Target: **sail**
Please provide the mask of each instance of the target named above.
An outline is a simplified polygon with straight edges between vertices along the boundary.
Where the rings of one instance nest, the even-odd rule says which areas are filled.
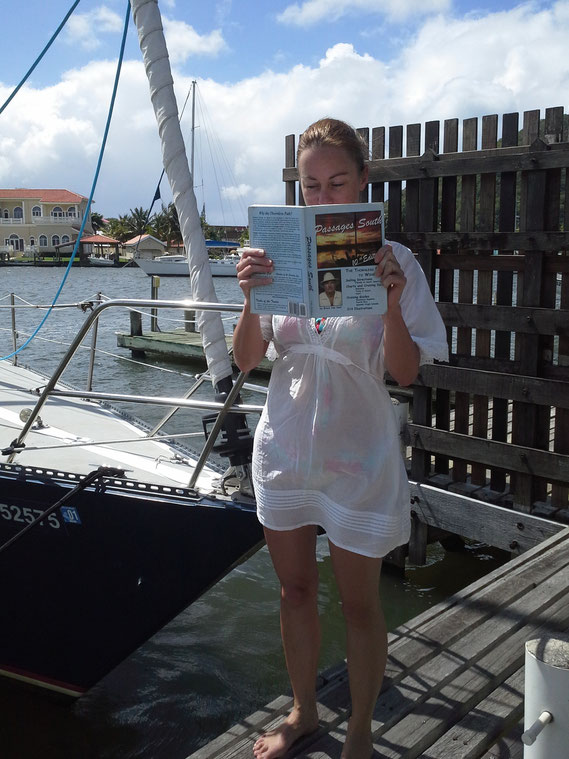
[[[190,172],[183,138],[181,132],[168,54],[157,0],[131,0],[131,5],[150,88],[151,98],[160,134],[164,169],[170,183],[189,264],[192,298],[196,301],[213,303],[217,301],[196,200],[193,190],[193,179]],[[219,313],[210,311],[196,313],[197,327],[201,334],[205,355],[214,386],[233,373],[228,354],[222,320]]]

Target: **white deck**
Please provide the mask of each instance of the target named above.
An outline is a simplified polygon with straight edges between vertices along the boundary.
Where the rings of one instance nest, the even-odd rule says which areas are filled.
[[[113,411],[96,403],[80,399],[55,397],[48,400],[39,414],[45,427],[30,430],[25,441],[26,449],[14,457],[11,463],[51,470],[86,474],[101,466],[124,468],[127,479],[163,486],[187,487],[193,470],[193,462],[188,459],[181,461],[182,456],[163,442],[144,440],[145,433]],[[33,390],[46,384],[46,379],[37,373],[0,360],[0,449],[4,449],[17,438],[24,425],[19,417],[21,410],[33,408],[38,397]],[[212,493],[214,480],[219,479],[220,473],[204,468],[198,481],[198,489],[203,494]],[[129,440],[138,437],[142,442],[104,443],[108,441]],[[0,454],[0,463],[9,463],[9,456]]]

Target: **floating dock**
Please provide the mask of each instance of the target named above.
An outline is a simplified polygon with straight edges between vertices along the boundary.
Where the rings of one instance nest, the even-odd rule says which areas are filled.
[[[388,663],[383,686],[374,715],[373,730],[375,757],[386,759],[523,759],[522,741],[525,642],[548,634],[569,631],[569,528],[560,527],[556,534],[390,633]],[[321,675],[318,688],[319,730],[292,747],[285,759],[339,759],[349,716],[349,697],[346,667],[343,663]],[[253,743],[260,734],[276,726],[293,705],[290,696],[281,695],[191,755],[188,759],[251,759]]]
[[[117,346],[130,349],[135,357],[150,353],[172,360],[199,362],[206,363],[200,334],[196,332],[189,332],[181,328],[169,331],[149,331],[138,335],[122,332],[117,332]],[[254,371],[258,373],[269,374],[271,369],[271,362],[264,359]],[[226,335],[226,340],[228,351],[232,349],[232,335]]]

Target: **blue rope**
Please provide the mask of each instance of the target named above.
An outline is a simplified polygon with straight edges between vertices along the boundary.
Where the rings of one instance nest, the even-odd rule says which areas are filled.
[[[7,355],[0,358],[0,360],[5,360],[11,358],[23,350],[34,338],[38,333],[50,315],[60,295],[71,269],[74,260],[79,247],[79,242],[82,236],[89,213],[101,167],[116,97],[124,53],[125,46],[130,15],[130,2],[127,2],[127,7],[121,44],[111,101],[96,169],[87,205],[87,211],[84,216],[74,248],[61,283],[51,305],[40,323],[29,338],[15,351]]]
[[[49,41],[28,71],[9,97],[0,108],[0,114],[2,113],[29,77],[41,60],[47,51],[55,40],[70,16],[80,1],[81,0],[76,0],[54,33]]]

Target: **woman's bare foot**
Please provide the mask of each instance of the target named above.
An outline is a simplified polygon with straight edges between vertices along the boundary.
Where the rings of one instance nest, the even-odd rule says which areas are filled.
[[[316,711],[309,716],[302,713],[295,707],[282,724],[273,730],[261,736],[254,745],[253,754],[256,759],[276,759],[285,755],[292,744],[302,737],[315,731],[318,726],[318,716]]]
[[[346,739],[340,759],[371,759],[374,753],[372,738],[369,726],[363,730],[358,730],[356,727],[352,728],[349,721]]]

